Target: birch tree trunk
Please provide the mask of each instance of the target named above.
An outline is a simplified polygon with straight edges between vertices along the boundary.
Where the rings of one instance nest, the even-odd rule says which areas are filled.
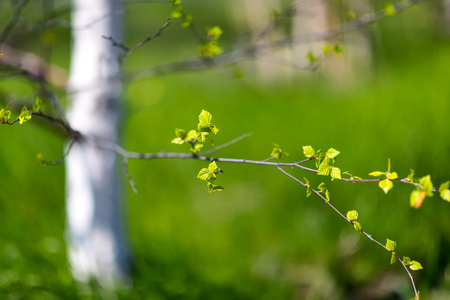
[[[66,163],[66,200],[68,255],[74,277],[80,281],[97,280],[102,286],[112,286],[116,283],[126,281],[129,273],[129,254],[123,226],[122,194],[116,156],[114,153],[100,149],[85,141],[80,141],[73,145]],[[117,50],[110,42],[101,36],[113,36],[116,40],[121,40],[120,0],[73,0],[72,15],[73,38],[71,68],[69,79],[69,86],[71,105],[67,117],[72,127],[88,137],[93,137],[113,142],[118,142],[118,128],[120,120],[120,107],[121,85],[117,80],[112,79],[120,69],[117,60]]]

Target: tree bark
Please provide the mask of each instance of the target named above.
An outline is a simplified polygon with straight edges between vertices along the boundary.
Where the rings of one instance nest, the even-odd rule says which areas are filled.
[[[129,251],[124,232],[121,188],[116,154],[100,149],[82,139],[73,145],[66,162],[66,201],[68,254],[72,273],[76,279],[83,282],[94,279],[104,286],[111,286],[129,280]],[[67,117],[70,125],[88,138],[93,137],[116,143],[119,138],[121,83],[112,78],[119,72],[120,67],[117,60],[118,49],[101,36],[113,36],[116,40],[121,40],[120,0],[73,0],[72,17],[72,50],[71,69],[68,83],[71,105]]]

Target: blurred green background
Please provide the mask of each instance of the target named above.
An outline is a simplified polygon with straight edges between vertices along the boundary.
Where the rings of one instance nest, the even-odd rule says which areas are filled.
[[[440,15],[440,1],[430,1],[364,29],[371,40],[371,67],[343,81],[324,71],[328,61],[316,72],[292,71],[293,75],[275,80],[264,79],[249,62],[229,67],[193,73],[176,74],[130,83],[125,93],[124,144],[128,150],[143,152],[188,150],[170,143],[176,127],[187,129],[195,127],[201,109],[209,110],[220,131],[214,141],[221,144],[251,131],[253,136],[219,152],[217,156],[260,160],[268,158],[275,142],[291,155],[282,161],[303,160],[302,145],[324,150],[332,147],[341,151],[336,165],[366,179],[373,170],[385,171],[390,157],[393,170],[403,178],[414,168],[418,177],[430,174],[435,186],[450,179],[450,103],[450,41]],[[127,202],[128,227],[135,260],[134,287],[119,293],[119,299],[408,299],[414,296],[408,276],[400,264],[389,265],[390,254],[358,233],[317,197],[305,198],[305,189],[272,167],[234,164],[219,164],[226,173],[219,176],[218,183],[225,187],[224,192],[208,194],[205,184],[195,177],[207,163],[187,160],[130,161],[130,172],[140,193],[135,195],[124,179]],[[65,299],[102,298],[101,292],[88,295],[71,280],[66,261],[64,238],[64,166],[44,167],[37,162],[36,155],[41,152],[48,159],[57,159],[63,154],[64,136],[37,118],[22,126],[1,126],[0,169],[0,299]],[[376,184],[353,184],[326,179],[333,204],[343,212],[356,209],[364,229],[384,244],[386,237],[396,241],[398,254],[420,261],[425,270],[412,273],[424,299],[450,299],[450,205],[437,196],[427,199],[418,211],[409,207],[410,186],[398,184],[386,196]],[[132,70],[146,65],[196,57],[196,42],[176,19],[163,35],[126,58],[126,68]],[[161,26],[171,11],[169,3],[142,3],[133,1],[125,6],[126,42],[131,45],[138,42]],[[228,51],[239,33],[229,4],[239,5],[238,1],[186,1],[182,2],[201,29],[208,25],[220,25],[224,30],[222,45]],[[33,102],[36,86],[18,78],[1,78],[0,95],[4,105],[12,100]],[[52,62],[68,69],[70,32],[57,26],[51,56]],[[21,24],[13,33],[10,44],[17,48],[39,53],[39,40]],[[23,14],[29,21],[38,22],[43,15],[34,13],[40,6],[32,2]],[[289,170],[294,176],[306,177],[316,186],[325,179],[297,170]],[[1,3],[0,21],[3,25],[10,12],[10,4]],[[244,78],[236,78],[235,73],[242,73]]]

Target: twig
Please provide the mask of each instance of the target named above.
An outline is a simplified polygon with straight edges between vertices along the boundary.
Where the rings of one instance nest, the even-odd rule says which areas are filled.
[[[350,220],[344,215],[324,197],[322,193],[319,191],[310,187],[311,191],[313,192],[321,198],[327,204],[338,214],[345,220],[351,224],[353,225],[353,222]],[[411,273],[403,261],[399,256],[395,254],[396,259],[401,263],[410,278],[413,289],[414,289],[415,297],[418,298],[418,295],[414,280]],[[386,250],[392,253],[394,253],[392,251],[388,250],[386,246],[374,238],[364,230],[361,230],[361,234],[362,233],[369,239],[385,249]],[[281,168],[281,166],[277,166],[278,169],[284,174],[299,183],[305,187],[308,187],[308,185]]]
[[[125,51],[120,55],[119,56],[118,61],[120,62],[134,50],[140,47],[162,34],[162,31],[170,25],[171,19],[167,18],[166,22],[152,35],[147,36],[144,40],[138,43],[131,47],[127,47],[122,43],[117,42],[112,36],[106,37],[108,36],[101,36],[104,38],[111,41],[113,46],[121,48],[121,49]]]
[[[29,1],[30,0],[23,0],[16,5],[12,14],[10,18],[5,25],[2,30],[0,34],[0,44],[4,43],[7,39],[11,31],[16,24],[21,12]]]
[[[207,151],[202,152],[198,153],[201,155],[209,155],[219,150],[230,146],[252,135],[252,133],[246,133],[237,138],[226,143],[215,147]]]
[[[66,151],[60,159],[56,160],[52,160],[48,161],[43,159],[41,159],[41,163],[46,166],[50,166],[61,165],[65,160],[67,156],[68,156],[73,145],[77,140],[76,138],[72,139]]]

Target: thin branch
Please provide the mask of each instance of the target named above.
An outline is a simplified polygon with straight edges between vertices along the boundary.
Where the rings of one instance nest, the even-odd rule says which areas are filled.
[[[137,195],[138,193],[138,191],[136,187],[135,188],[135,183],[132,179],[129,173],[128,166],[129,159],[126,157],[124,157],[123,165],[126,178],[127,178],[132,189]]]
[[[0,44],[4,43],[7,40],[10,33],[13,28],[16,24],[18,19],[19,19],[21,13],[24,8],[29,1],[30,0],[23,0],[16,5],[12,14],[11,15],[10,19],[8,20],[0,33]]]
[[[414,280],[411,273],[400,257],[392,251],[388,250],[386,246],[374,238],[364,230],[361,230],[361,234],[362,233],[369,239],[385,249],[386,250],[394,254],[396,258],[402,265],[410,278],[414,291],[416,297],[417,299],[418,295]],[[349,219],[343,214],[324,197],[321,191],[319,191],[310,187],[311,191],[313,192],[321,198],[327,204],[338,214],[345,220],[351,224],[353,225],[353,222]],[[281,168],[281,166],[277,166],[278,169],[284,174],[299,183],[305,187],[308,187],[308,184],[304,183],[300,180]]]
[[[230,146],[252,135],[252,133],[246,133],[237,138],[226,143],[215,147],[207,151],[201,152],[198,154],[203,155],[209,155],[217,151]]]
[[[72,139],[66,151],[60,159],[56,160],[49,160],[51,161],[45,160],[41,157],[40,160],[41,163],[46,166],[52,166],[59,165],[63,164],[67,156],[68,156],[73,145],[77,140],[78,139]]]
[[[121,48],[121,49],[125,51],[119,56],[118,61],[120,62],[134,50],[142,46],[148,42],[161,35],[163,30],[169,26],[172,19],[168,18],[167,18],[166,22],[152,35],[147,36],[144,40],[138,43],[131,47],[128,47],[123,44],[118,42],[114,40],[112,36],[106,37],[108,36],[101,36],[104,38],[111,41],[113,46]]]
[[[127,82],[132,81],[146,79],[173,73],[191,71],[196,71],[220,67],[228,66],[250,59],[263,52],[270,51],[282,48],[286,46],[304,44],[325,40],[338,36],[353,30],[365,27],[375,22],[391,16],[386,14],[384,10],[380,10],[375,12],[366,14],[354,20],[351,20],[325,30],[303,35],[284,37],[274,41],[266,42],[259,42],[224,54],[214,58],[200,58],[177,62],[167,63],[152,66],[119,75],[121,79]],[[426,0],[404,0],[394,5],[396,12],[399,13],[410,7]]]

